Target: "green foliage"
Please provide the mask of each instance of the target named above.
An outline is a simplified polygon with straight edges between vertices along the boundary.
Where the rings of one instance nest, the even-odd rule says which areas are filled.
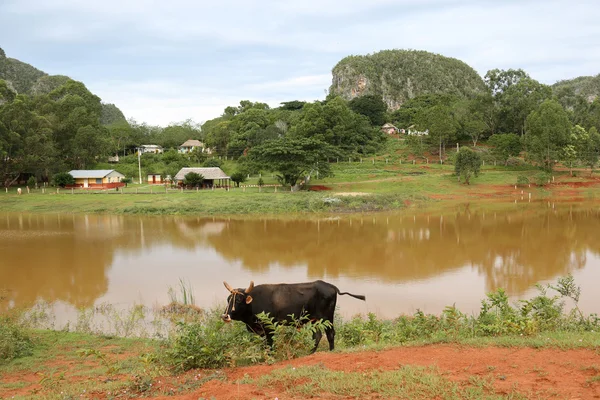
[[[529,156],[547,171],[552,171],[554,165],[560,157],[560,151],[568,142],[568,135],[571,130],[571,125],[567,113],[557,101],[553,100],[546,100],[539,108],[531,113],[527,118],[527,132],[524,137],[524,141],[527,147],[527,152]]]
[[[491,136],[488,140],[489,145],[493,146],[492,150],[492,154],[507,165],[508,161],[510,157],[515,157],[519,155],[522,147],[520,138],[515,134],[508,133],[506,134],[495,134]]]
[[[118,123],[126,123],[126,119],[123,113],[118,107],[113,104],[102,104],[100,119],[100,123],[103,125],[110,125]]]
[[[218,159],[213,157],[213,158],[208,159],[204,162],[202,166],[205,167],[221,167],[221,161]]]
[[[327,161],[328,157],[334,157],[336,153],[335,149],[326,143],[317,139],[307,138],[300,138],[296,139],[286,138],[274,140],[265,143],[252,149],[249,154],[249,158],[258,165],[265,169],[279,172],[279,177],[282,183],[293,187],[302,176],[310,176],[318,170],[320,177],[326,177],[331,175],[331,170],[330,165]]]
[[[230,177],[233,182],[235,182],[236,186],[239,187],[241,182],[242,183],[245,182],[247,178],[247,174],[241,171],[237,171],[232,174],[231,175]]]
[[[472,175],[478,177],[479,173],[482,163],[481,156],[476,152],[467,147],[461,147],[456,157],[455,164],[455,171],[456,175],[464,179],[466,184],[470,184],[470,179]]]
[[[550,182],[551,178],[551,177],[550,173],[546,172],[541,172],[535,175],[534,179],[535,183],[539,186],[544,186]]]
[[[297,319],[294,315],[290,315],[290,321],[281,321],[277,322],[267,314],[262,312],[256,316],[266,329],[273,332],[273,350],[270,356],[277,360],[288,360],[303,356],[310,354],[314,346],[313,334],[316,332],[324,333],[326,329],[332,326],[331,322],[320,320],[312,322],[307,314]]]
[[[517,185],[527,185],[530,183],[529,178],[523,175],[518,175],[517,180]]]
[[[362,95],[375,95],[385,99],[389,107],[394,109],[410,99],[420,95],[435,93],[450,94],[465,97],[484,90],[484,84],[477,72],[462,61],[423,51],[407,50],[386,50],[364,56],[350,56],[343,59],[333,68],[333,82],[330,88],[330,94],[341,96],[347,99],[353,98],[353,92]]]
[[[32,176],[28,178],[27,182],[27,186],[31,188],[35,188],[37,185],[37,181],[35,177],[33,176]]]
[[[55,186],[64,187],[67,185],[71,185],[75,183],[75,179],[68,173],[64,172],[62,173],[58,173],[54,175],[53,179],[53,183]]]
[[[33,347],[33,343],[30,336],[24,327],[20,325],[14,316],[6,315],[0,315],[0,365],[14,359],[32,354]]]
[[[258,182],[257,180],[257,185],[260,187],[264,186],[264,181],[262,177],[259,177]]]
[[[380,96],[374,95],[364,95],[353,99],[348,103],[349,107],[356,113],[366,116],[370,121],[371,125],[378,127],[382,126],[385,122],[387,109],[387,105]]]
[[[203,182],[204,181],[204,177],[202,175],[195,172],[189,172],[184,176],[184,180],[183,182],[185,186],[190,187],[196,187],[200,186]]]

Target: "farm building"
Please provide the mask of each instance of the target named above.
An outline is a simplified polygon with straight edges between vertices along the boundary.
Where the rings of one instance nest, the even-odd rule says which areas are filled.
[[[389,135],[397,133],[399,131],[397,127],[390,123],[386,123],[386,124],[381,127],[383,128],[381,128],[383,132],[389,134]]]
[[[148,184],[162,184],[166,182],[162,180],[162,178],[161,174],[148,174],[147,180]]]
[[[163,149],[161,146],[157,145],[141,145],[139,148],[141,154],[149,153],[156,154],[163,153]]]
[[[120,181],[126,176],[114,170],[73,170],[68,173],[75,179],[75,184],[71,187],[92,188],[112,188],[124,186],[126,185]]]
[[[195,148],[200,148],[202,153],[204,153],[211,154],[212,152],[210,148],[205,147],[204,143],[203,143],[198,140],[189,139],[181,145],[180,145],[178,149],[179,153],[185,154],[188,153],[192,152]]]
[[[230,177],[225,174],[219,167],[201,167],[199,168],[183,168],[175,175],[174,180],[178,185],[183,186],[183,182],[185,178],[185,175],[191,172],[194,172],[204,177],[204,180],[202,186],[204,188],[209,188],[230,187]]]

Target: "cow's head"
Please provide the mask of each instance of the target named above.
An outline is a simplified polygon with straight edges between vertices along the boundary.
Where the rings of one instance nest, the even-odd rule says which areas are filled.
[[[247,289],[232,289],[228,283],[224,281],[224,285],[230,293],[227,300],[227,307],[222,317],[225,322],[229,322],[232,320],[241,320],[248,310],[253,299],[249,294],[254,287],[254,282],[252,281]]]

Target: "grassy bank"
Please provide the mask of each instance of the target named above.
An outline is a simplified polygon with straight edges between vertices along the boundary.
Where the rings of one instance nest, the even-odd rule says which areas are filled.
[[[530,193],[533,201],[544,199],[573,200],[594,199],[600,196],[600,182],[588,174],[572,177],[565,172],[558,172],[553,175],[553,183],[538,187],[535,183],[514,187],[519,177],[525,177],[531,182],[535,182],[541,172],[530,168],[517,170],[505,167],[486,166],[481,175],[470,186],[458,183],[451,166],[432,164],[425,165],[373,163],[366,162],[360,163],[333,163],[334,177],[323,179],[313,179],[311,183],[325,190],[316,192],[306,191],[291,193],[288,189],[272,186],[261,188],[255,186],[258,177],[253,177],[245,184],[249,187],[226,190],[182,191],[174,189],[167,190],[164,186],[132,185],[122,191],[108,191],[58,190],[51,188],[25,191],[20,196],[16,194],[16,188],[12,188],[8,193],[0,192],[0,210],[11,212],[106,213],[121,214],[174,215],[280,215],[315,213],[352,213],[402,209],[411,206],[453,201],[528,201]]]
[[[185,395],[200,390],[207,384],[252,385],[263,390],[303,397],[317,397],[322,394],[344,396],[404,396],[408,398],[495,398],[494,381],[503,381],[502,374],[493,374],[496,364],[506,360],[492,359],[477,368],[487,370],[489,376],[472,375],[465,385],[458,385],[433,365],[411,364],[392,358],[386,370],[377,369],[355,372],[357,359],[362,363],[391,348],[417,349],[436,344],[449,344],[474,353],[492,348],[536,348],[562,352],[590,350],[592,360],[600,347],[600,319],[595,315],[583,315],[577,307],[580,290],[569,276],[552,285],[541,288],[538,296],[511,305],[502,290],[491,293],[484,299],[479,315],[467,315],[450,305],[439,315],[429,315],[419,312],[389,320],[378,319],[375,315],[357,316],[349,320],[336,319],[336,354],[351,368],[347,371],[316,364],[291,367],[277,367],[277,363],[307,356],[312,346],[312,331],[325,327],[319,322],[298,327],[291,323],[275,327],[275,347],[270,350],[259,336],[249,333],[241,323],[226,324],[219,319],[219,310],[205,311],[198,316],[196,308],[174,307],[170,316],[174,331],[168,339],[121,338],[100,332],[90,332],[87,324],[73,324],[71,328],[59,331],[41,330],[31,324],[31,319],[2,316],[0,337],[0,397],[56,399],[85,398],[126,398]],[[596,364],[582,364],[587,384],[596,385],[600,380],[600,370]],[[235,373],[239,367],[249,368],[260,363],[263,369]],[[452,363],[459,361],[456,351],[451,346],[449,356]],[[319,354],[328,355],[326,340],[322,340]],[[534,366],[536,374],[544,374],[543,366]],[[524,398],[517,388],[513,388],[515,398]],[[383,369],[382,360],[374,364]],[[274,369],[264,370],[266,365],[273,365]],[[1,351],[19,348],[19,352]],[[379,352],[364,356],[366,352]]]

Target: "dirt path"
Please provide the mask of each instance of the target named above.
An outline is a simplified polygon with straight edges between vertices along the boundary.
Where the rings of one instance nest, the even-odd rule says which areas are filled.
[[[575,350],[515,348],[478,348],[455,345],[433,345],[424,347],[406,347],[374,352],[347,353],[343,354],[322,352],[303,358],[270,366],[256,366],[223,370],[226,379],[209,381],[198,390],[184,395],[152,398],[196,400],[200,398],[233,399],[293,399],[302,397],[294,397],[278,386],[259,386],[254,383],[256,379],[288,366],[296,368],[319,365],[329,370],[361,373],[396,370],[405,366],[415,366],[436,367],[441,376],[462,386],[468,386],[477,378],[484,378],[491,383],[490,394],[505,395],[518,393],[528,398],[586,399],[600,398],[600,356],[597,350]],[[322,392],[317,398],[338,399],[347,397]],[[367,397],[381,398],[377,392]],[[204,372],[194,371],[200,377]]]

